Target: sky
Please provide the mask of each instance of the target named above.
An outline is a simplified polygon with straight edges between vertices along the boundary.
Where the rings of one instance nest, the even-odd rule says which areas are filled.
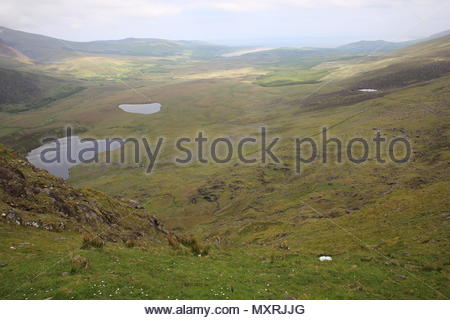
[[[30,0],[0,0],[0,26],[76,41],[118,39],[130,37],[147,38],[158,38],[180,40],[202,40],[220,44],[262,46],[334,46],[359,40],[377,40],[402,41],[425,37],[435,33],[450,29],[450,0],[209,0]]]

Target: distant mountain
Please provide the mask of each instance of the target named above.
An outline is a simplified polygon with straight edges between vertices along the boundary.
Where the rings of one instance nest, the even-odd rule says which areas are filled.
[[[3,44],[16,50],[25,56],[37,62],[45,63],[54,62],[62,59],[79,55],[92,54],[108,54],[138,56],[150,56],[161,57],[181,55],[187,55],[196,58],[217,56],[231,51],[235,49],[224,46],[220,46],[198,41],[177,41],[148,38],[130,38],[119,40],[114,40],[83,42],[68,41],[36,34],[0,27],[0,40]]]
[[[435,39],[445,37],[449,35],[450,35],[450,30],[447,30],[436,34],[434,34],[428,37],[421,40],[422,41],[432,40]]]
[[[160,57],[182,55],[190,55],[194,57],[204,57],[220,55],[231,50],[224,46],[218,46],[211,44],[198,41],[175,41],[159,39],[145,38],[125,38],[127,39],[99,41],[85,42],[64,42],[73,50],[85,53],[106,54],[140,56],[156,56]]]
[[[178,41],[150,38],[129,38],[118,40],[110,40],[83,42],[68,41],[36,34],[19,31],[0,26],[0,57],[7,57],[23,61],[30,59],[39,63],[47,63],[56,62],[62,59],[81,55],[96,54],[104,54],[138,56],[164,57],[181,55],[196,58],[207,58],[216,57],[235,51],[239,48],[217,45],[199,41]],[[275,55],[291,55],[295,50],[302,55],[313,54],[327,55],[332,54],[367,54],[388,53],[417,43],[442,37],[450,34],[450,29],[423,39],[401,42],[392,42],[380,40],[374,41],[361,41],[348,44],[333,49],[315,48],[306,49],[284,48],[262,53],[248,53],[248,55],[268,57]]]
[[[40,35],[18,31],[2,27],[0,27],[0,39],[7,45],[13,48],[22,54],[31,59],[38,62],[48,62],[76,55],[69,47],[65,41]]]
[[[338,51],[350,53],[361,54],[371,54],[384,53],[391,52],[397,50],[419,43],[431,40],[436,39],[450,35],[450,29],[430,36],[422,39],[413,40],[401,42],[392,42],[380,40],[374,41],[360,41],[344,45],[336,48]]]
[[[405,42],[391,42],[380,40],[375,41],[360,41],[344,45],[336,48],[339,52],[340,51],[348,53],[361,54],[369,54],[384,53],[394,51],[405,47],[413,43],[409,41]]]
[[[310,67],[321,61],[328,59],[343,59],[350,58],[355,55],[385,54],[397,51],[418,44],[425,43],[431,40],[438,39],[443,39],[450,34],[449,30],[421,39],[401,42],[391,42],[382,40],[372,41],[360,41],[340,46],[336,48],[302,48],[284,47],[261,51],[248,52],[241,55],[229,55],[229,59],[236,59],[250,63],[255,63],[261,65],[278,65],[296,63],[305,67]]]
[[[440,37],[430,37],[430,40],[419,42],[392,53],[388,54],[391,56],[405,56],[411,59],[419,59],[428,58],[444,60],[450,58],[450,31],[448,35]]]

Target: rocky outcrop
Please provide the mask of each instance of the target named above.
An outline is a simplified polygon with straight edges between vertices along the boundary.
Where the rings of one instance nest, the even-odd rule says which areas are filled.
[[[88,232],[95,233],[105,240],[115,241],[133,239],[163,237],[168,234],[162,227],[161,222],[144,209],[138,202],[132,200],[114,199],[99,191],[88,189],[79,190],[67,184],[63,179],[53,176],[45,171],[34,167],[25,159],[15,152],[0,145],[0,223],[9,223],[59,232],[67,230],[84,233]]]

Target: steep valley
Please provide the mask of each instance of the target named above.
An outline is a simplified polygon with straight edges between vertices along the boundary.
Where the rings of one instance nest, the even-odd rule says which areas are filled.
[[[450,165],[450,60],[449,35],[374,55],[341,49],[277,49],[227,57],[222,55],[232,49],[189,43],[169,43],[151,57],[144,52],[162,43],[151,41],[150,47],[141,48],[134,43],[129,49],[120,41],[97,47],[95,42],[64,51],[51,40],[51,55],[42,50],[33,53],[25,64],[23,55],[2,55],[0,61],[14,61],[15,67],[4,71],[13,75],[25,85],[17,92],[7,91],[8,99],[0,103],[0,144],[0,175],[0,296],[4,299],[426,299],[446,299],[450,294],[449,225]],[[32,166],[22,157],[48,136],[62,137],[66,126],[71,126],[77,136],[103,139],[108,137],[166,139],[152,174],[145,173],[148,161],[119,163],[120,150],[113,151],[113,164],[86,164],[74,166],[66,182]],[[218,164],[206,153],[207,165],[196,161],[182,166],[172,160],[180,155],[174,144],[181,137],[195,138],[200,130],[211,138],[226,137],[234,141],[244,137],[259,137],[261,127],[266,127],[270,138],[281,137],[274,151],[281,161],[245,164],[234,155],[229,163]],[[345,143],[357,136],[371,141],[378,132],[386,141],[380,153],[385,163],[376,162],[375,148],[371,148],[365,163],[337,162],[338,147],[331,143],[327,150],[330,161],[324,163],[323,141],[318,137],[325,126],[330,137],[338,137]],[[301,174],[296,174],[295,138],[318,138],[317,161],[302,164]],[[404,164],[393,161],[387,144],[395,138],[406,138],[412,147],[412,159]],[[117,107],[122,104],[140,104],[161,102],[161,112],[150,114],[126,113]],[[246,149],[246,157],[260,159],[261,149],[257,146]],[[24,50],[28,38],[21,34],[19,50]],[[319,261],[323,255],[332,257],[333,261]],[[125,151],[128,156],[135,151],[127,145]],[[370,88],[378,91],[359,91]]]

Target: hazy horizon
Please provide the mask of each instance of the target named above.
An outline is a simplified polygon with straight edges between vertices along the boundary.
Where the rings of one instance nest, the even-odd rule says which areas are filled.
[[[265,0],[253,1],[240,0],[190,1],[172,0],[166,1],[132,0],[127,2],[99,0],[69,0],[37,2],[28,0],[3,0],[0,4],[0,26],[75,41],[110,40],[128,38],[155,38],[177,40],[201,40],[224,45],[257,46],[334,46],[360,40],[374,40],[403,41],[421,38],[450,29],[448,18],[450,12],[449,1],[444,2],[435,0],[398,0],[394,1],[352,0],[347,1],[339,0]]]

